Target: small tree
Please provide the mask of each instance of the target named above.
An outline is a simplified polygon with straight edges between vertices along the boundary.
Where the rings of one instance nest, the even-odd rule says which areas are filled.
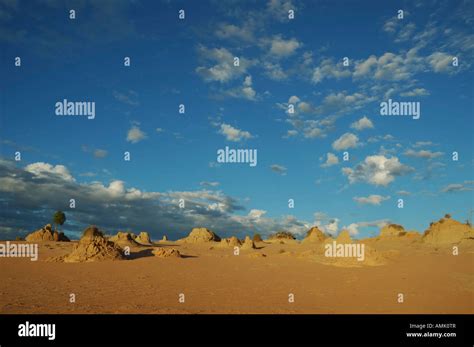
[[[54,231],[57,231],[57,228],[58,224],[62,226],[65,222],[66,221],[66,217],[64,213],[65,212],[60,211],[56,211],[53,216],[53,223],[55,224],[56,230]]]
[[[451,215],[449,214],[445,214],[444,218],[449,219],[451,218]]]
[[[255,235],[254,233],[253,240],[255,242],[259,242],[263,241],[261,235],[257,233]]]

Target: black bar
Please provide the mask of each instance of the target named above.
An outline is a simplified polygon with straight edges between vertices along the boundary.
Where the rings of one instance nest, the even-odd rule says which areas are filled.
[[[353,345],[440,345],[444,346],[473,345],[473,315],[414,315],[0,315],[0,346],[41,344],[45,345],[72,344],[124,344],[128,345],[149,344],[159,345],[168,344],[282,344],[289,345],[304,344],[317,345],[321,343]],[[55,324],[55,338],[52,342],[46,337],[18,337],[19,325],[26,322],[38,324]],[[407,333],[455,333],[457,337],[407,337]],[[434,324],[428,329],[410,328],[410,324]],[[456,324],[450,328],[436,328],[436,324]]]

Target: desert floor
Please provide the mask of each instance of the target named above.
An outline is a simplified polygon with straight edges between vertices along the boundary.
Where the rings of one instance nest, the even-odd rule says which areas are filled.
[[[384,266],[342,267],[322,264],[310,257],[301,256],[304,251],[312,249],[313,245],[256,243],[259,249],[243,251],[237,257],[231,248],[210,248],[212,244],[175,244],[167,242],[154,247],[176,247],[185,258],[158,258],[151,254],[152,247],[133,248],[130,260],[84,263],[62,263],[45,261],[50,257],[66,254],[72,249],[73,243],[42,242],[39,251],[39,260],[35,262],[21,258],[0,258],[0,313],[440,313],[474,313],[474,253],[466,253],[453,256],[448,249],[420,249],[411,246],[399,247],[398,254]],[[404,294],[405,301],[399,304],[396,297],[400,293]],[[185,303],[180,303],[177,297],[181,293],[185,293]],[[264,253],[267,257],[251,257],[252,253]],[[76,303],[69,302],[71,292],[76,295]],[[294,294],[294,304],[288,301],[290,292]]]

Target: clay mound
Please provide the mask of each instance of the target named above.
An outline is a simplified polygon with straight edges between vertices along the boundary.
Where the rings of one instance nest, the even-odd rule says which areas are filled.
[[[241,248],[242,249],[244,250],[249,249],[255,249],[255,245],[252,239],[248,236],[246,236],[243,244]]]
[[[405,232],[405,230],[403,226],[396,224],[388,224],[381,229],[380,234],[381,237],[400,236],[402,236]]]
[[[116,260],[125,259],[121,249],[112,242],[108,241],[98,229],[96,226],[91,226],[86,228],[81,239],[80,239],[78,244],[75,245],[72,251],[69,255],[64,256],[61,260],[65,262],[89,262],[109,260]]]
[[[317,227],[312,227],[307,233],[306,237],[303,239],[302,243],[318,243],[322,242],[327,238],[321,230]]]
[[[135,239],[135,241],[143,245],[151,245],[152,243],[151,239],[148,233],[149,232],[140,232],[140,233]]]
[[[109,237],[109,241],[113,242],[123,248],[124,247],[136,247],[141,245],[139,243],[135,241],[136,236],[132,233],[128,232],[123,232],[119,231],[116,235],[110,238]]]
[[[336,237],[336,242],[339,243],[352,243],[352,238],[351,240],[350,234],[348,230],[342,230],[339,234],[337,238]]]
[[[432,223],[428,229],[424,233],[422,240],[425,243],[432,245],[446,245],[457,244],[465,241],[466,240],[474,238],[474,229],[470,225],[461,223],[455,220],[448,218],[441,218],[438,222]]]
[[[188,243],[197,243],[214,242],[218,242],[222,239],[213,232],[206,228],[193,228],[189,235],[185,238],[180,241],[182,241]]]
[[[233,236],[229,238],[223,238],[220,243],[219,246],[224,247],[236,247],[234,246],[240,247],[242,243],[241,242],[237,237]]]
[[[69,238],[65,236],[66,235],[62,232],[58,233],[57,231],[53,231],[52,228],[51,224],[47,224],[42,228],[38,230],[31,233],[25,237],[25,240],[29,242],[51,241],[55,241],[70,242]]]
[[[165,258],[170,257],[174,257],[181,258],[182,257],[180,253],[177,249],[173,248],[164,248],[160,247],[153,250],[152,252],[156,257]]]

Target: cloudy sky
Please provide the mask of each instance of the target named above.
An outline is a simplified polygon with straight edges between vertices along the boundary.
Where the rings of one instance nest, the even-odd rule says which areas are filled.
[[[93,223],[112,234],[119,230],[148,231],[156,238],[166,234],[172,238],[183,236],[196,226],[205,226],[224,236],[274,232],[283,229],[302,235],[315,224],[332,235],[347,227],[355,237],[373,236],[389,220],[422,232],[433,221],[448,212],[461,221],[468,219],[473,207],[473,111],[474,7],[470,1],[307,1],[285,0],[255,1],[30,1],[0,0],[0,30],[2,91],[0,95],[0,239],[24,234],[50,222],[53,211],[64,210],[68,219],[63,230],[72,234]],[[55,115],[55,103],[62,100],[95,102],[95,118]],[[226,148],[258,150],[258,165],[217,163],[217,151]],[[420,103],[421,117],[380,115],[380,104],[388,100]],[[130,152],[131,161],[124,161],[124,152]],[[180,9],[185,13],[184,21],[177,18]],[[130,66],[124,66],[124,57],[130,57]],[[404,208],[397,207],[399,198],[404,200]],[[70,19],[70,9],[75,10],[76,19]],[[21,58],[21,66],[15,66],[15,57]],[[21,152],[21,160],[15,160],[15,152]],[[75,209],[70,208],[70,199],[75,199]],[[179,104],[184,105],[185,113],[179,113]]]

